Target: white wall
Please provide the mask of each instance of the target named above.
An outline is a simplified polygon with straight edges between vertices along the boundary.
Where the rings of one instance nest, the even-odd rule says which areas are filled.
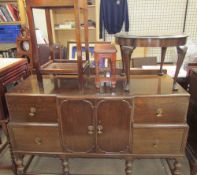
[[[185,12],[186,4],[187,0],[127,0],[128,2],[129,15],[130,25],[130,32],[135,33],[137,32],[142,33],[151,33],[155,34],[156,33],[160,34],[168,32],[173,33],[179,33],[183,32],[183,28]],[[197,45],[197,0],[189,0],[188,9],[187,21],[185,30],[185,34],[187,34]],[[176,52],[174,48],[168,49],[166,59],[165,61],[170,62],[175,62],[177,57]],[[148,56],[157,56],[160,62],[160,49],[148,49]],[[113,35],[106,34],[106,40],[110,41],[113,40]]]

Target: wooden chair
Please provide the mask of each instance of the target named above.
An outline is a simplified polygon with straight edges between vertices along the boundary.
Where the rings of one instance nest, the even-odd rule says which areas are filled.
[[[77,77],[79,80],[80,85],[84,84],[83,83],[83,76],[87,71],[89,67],[89,57],[88,34],[88,13],[87,4],[88,6],[87,0],[61,0],[57,1],[51,0],[39,0],[41,1],[35,0],[26,0],[27,8],[27,13],[29,24],[32,43],[33,51],[33,66],[37,74],[53,74],[58,75],[56,74],[65,75],[72,75],[73,77]],[[46,14],[47,28],[49,43],[50,48],[52,48],[53,44],[51,20],[50,11],[50,9],[59,8],[65,8],[65,12],[66,14],[66,9],[73,9],[73,10],[75,17],[75,28],[77,48],[77,61],[70,61],[62,63],[63,62],[56,62],[55,63],[52,49],[50,49],[51,60],[49,60],[46,64],[42,65],[41,66],[39,60],[40,58],[38,53],[37,44],[35,30],[35,25],[33,15],[33,9],[35,8],[44,9]],[[84,13],[83,14],[84,19],[84,33],[86,53],[86,60],[82,62],[82,54],[81,37],[81,33],[80,12]]]

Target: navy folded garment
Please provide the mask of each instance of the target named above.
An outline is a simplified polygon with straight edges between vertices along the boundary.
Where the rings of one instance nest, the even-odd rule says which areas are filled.
[[[129,22],[128,9],[128,5],[127,0],[101,0],[100,9],[100,38],[104,37],[103,36],[103,28],[105,28],[109,34],[114,34],[120,32],[122,28],[124,21],[125,23],[125,31],[129,31]]]

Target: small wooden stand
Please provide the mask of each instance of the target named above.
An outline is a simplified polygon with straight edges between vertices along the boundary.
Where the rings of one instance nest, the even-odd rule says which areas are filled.
[[[95,58],[96,76],[95,81],[97,89],[98,88],[99,88],[101,83],[103,82],[107,82],[111,83],[113,89],[116,85],[116,54],[117,50],[116,50],[115,46],[114,46],[110,44],[96,44],[95,47],[95,51],[94,49],[95,54]],[[100,66],[99,65],[101,60],[104,59],[104,58],[109,60],[110,62],[110,70],[111,74],[109,77],[105,77],[107,76],[101,77],[99,74],[100,70]]]

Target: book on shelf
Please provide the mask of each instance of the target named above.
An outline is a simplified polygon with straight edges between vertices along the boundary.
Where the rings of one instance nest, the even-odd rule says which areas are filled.
[[[0,18],[1,22],[6,22],[7,20],[2,11],[1,10],[0,8]]]
[[[17,5],[8,3],[6,4],[0,5],[0,21],[3,22],[13,22],[20,21],[19,11]]]
[[[0,58],[16,58],[16,51],[17,50],[13,49],[11,50],[0,52]]]
[[[12,19],[12,21],[17,21],[18,20],[16,15],[14,15],[15,13],[14,14],[14,9],[12,5],[10,4],[6,4],[6,8],[10,15]]]

